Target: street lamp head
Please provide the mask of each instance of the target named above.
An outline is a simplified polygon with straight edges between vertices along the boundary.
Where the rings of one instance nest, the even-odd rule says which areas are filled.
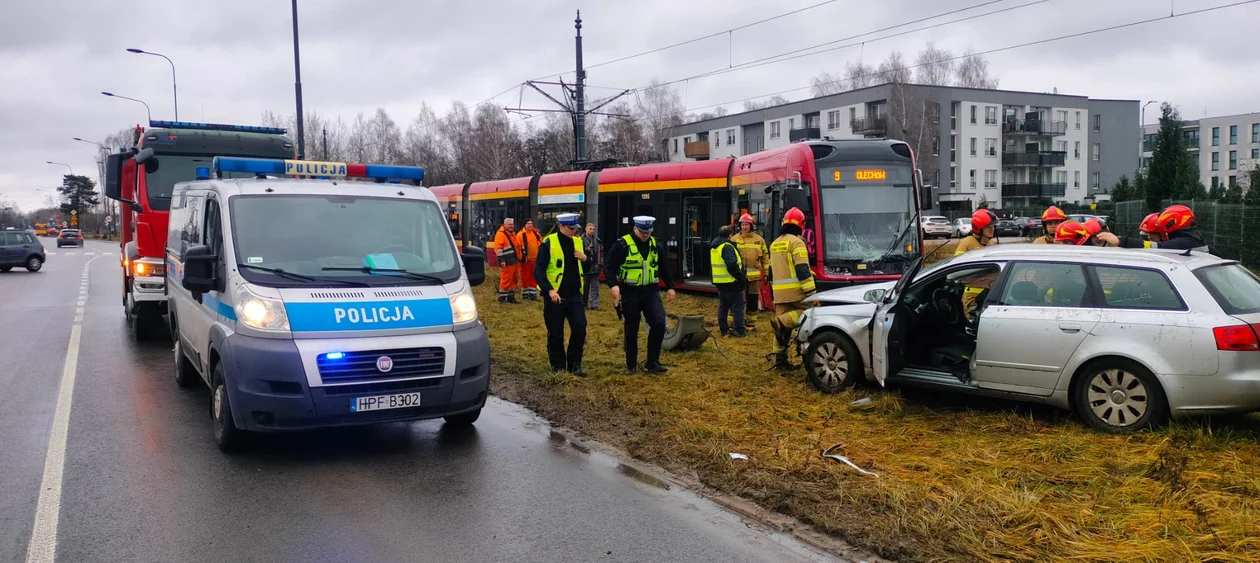
[[[101,94],[107,96],[113,97],[114,95],[113,93],[109,92],[102,91]]]
[[[46,161],[47,164],[58,164],[51,161]]]
[[[146,52],[140,49],[133,48],[129,48],[125,50],[132,53],[135,53],[142,54]]]
[[[77,137],[74,137],[73,140],[84,142],[87,142],[82,139]]]

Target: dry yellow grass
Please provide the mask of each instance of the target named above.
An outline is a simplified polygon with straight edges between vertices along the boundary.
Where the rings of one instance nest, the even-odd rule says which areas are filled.
[[[495,394],[530,406],[548,418],[593,435],[638,457],[802,520],[884,556],[907,560],[1122,560],[1127,561],[1260,560],[1260,419],[1256,415],[1174,424],[1168,428],[1125,437],[1103,435],[1048,408],[920,392],[863,387],[827,397],[808,387],[802,371],[787,377],[765,370],[772,339],[764,312],[751,339],[719,339],[720,351],[709,342],[702,351],[663,356],[671,371],[663,376],[623,375],[622,328],[611,309],[590,312],[585,379],[548,371],[540,304],[497,305],[491,281],[475,292],[491,338]],[[671,314],[703,314],[713,323],[716,299],[681,294],[666,310]],[[855,463],[880,477],[869,477],[819,454],[832,445]],[[728,452],[746,453],[748,461],[732,460]],[[874,400],[861,407],[849,403],[865,396]]]

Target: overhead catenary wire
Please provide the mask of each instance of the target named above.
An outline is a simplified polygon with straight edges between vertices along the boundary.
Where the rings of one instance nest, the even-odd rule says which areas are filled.
[[[1260,0],[1242,0],[1237,2],[1170,15],[1156,17],[1069,34],[970,53],[927,63],[907,65],[901,68],[908,70],[942,62],[961,60],[970,56],[982,56],[1032,46],[1049,43],[1138,26],[1161,21],[1216,11],[1260,2]],[[694,111],[718,107],[811,89],[817,86],[839,84],[857,78],[878,77],[880,72],[871,72],[863,75],[764,94],[708,105],[685,109],[684,111]]]

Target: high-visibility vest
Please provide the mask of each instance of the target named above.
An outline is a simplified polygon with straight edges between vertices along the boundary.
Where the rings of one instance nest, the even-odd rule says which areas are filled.
[[[816,286],[812,274],[805,280],[799,280],[796,275],[796,264],[808,264],[808,247],[802,238],[791,234],[783,234],[770,245],[770,252],[773,299],[775,303],[794,303],[802,301],[807,295],[814,293]]]
[[[744,263],[747,281],[761,280],[762,266],[768,251],[765,241],[761,236],[753,232],[745,233],[740,232],[735,235],[735,242]]]
[[[658,254],[655,238],[649,238],[649,249],[648,256],[642,256],[638,249],[637,241],[632,233],[622,237],[628,246],[628,252],[620,270],[620,278],[623,284],[629,286],[646,286],[658,284]]]
[[[557,233],[552,233],[543,240],[543,244],[549,246],[549,261],[546,268],[546,278],[552,290],[559,291],[560,285],[563,279],[565,257]],[[584,292],[584,266],[581,260],[577,261],[579,293]],[[583,243],[579,237],[572,237],[575,252],[583,252]]]
[[[733,250],[736,257],[737,267],[743,270],[743,260],[733,244],[729,242],[723,242],[716,247],[711,249],[711,257],[712,283],[717,284],[727,284],[736,282],[735,278],[729,270],[722,256],[724,248],[729,247]]]

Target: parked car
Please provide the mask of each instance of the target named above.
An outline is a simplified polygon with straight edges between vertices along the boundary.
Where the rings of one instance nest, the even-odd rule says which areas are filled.
[[[46,260],[46,253],[41,243],[32,231],[7,230],[0,233],[0,272],[9,272],[15,267],[24,267],[31,272],[38,272]]]
[[[959,218],[954,221],[951,228],[952,236],[957,237],[961,237],[969,235],[971,232],[971,218]]]
[[[1047,404],[1073,411],[1092,427],[1111,433],[1131,433],[1173,416],[1260,410],[1260,278],[1238,263],[1204,253],[1049,245],[998,246],[951,257],[920,272],[920,259],[897,281],[825,291],[808,299],[820,304],[806,313],[797,338],[812,386],[831,394],[863,380],[901,384]],[[982,288],[972,312],[964,311],[963,297],[969,288]]]
[[[1043,227],[1039,218],[1029,217],[1021,217],[1016,219],[1016,223],[1020,226],[1021,236],[1028,237],[1034,237],[1040,235]]]
[[[999,221],[994,232],[997,237],[1017,237],[1021,235],[1021,229],[1014,219],[1004,219]]]
[[[1105,217],[1088,214],[1067,214],[1067,220],[1073,221],[1077,221],[1083,224],[1088,220],[1092,218],[1098,219],[1104,225],[1108,224]]]
[[[66,229],[59,232],[57,239],[57,247],[60,248],[64,246],[75,246],[84,247],[84,240],[79,230],[75,229]]]
[[[924,216],[921,221],[921,229],[924,238],[951,238],[952,234],[952,230],[951,225],[947,217],[941,216]]]

